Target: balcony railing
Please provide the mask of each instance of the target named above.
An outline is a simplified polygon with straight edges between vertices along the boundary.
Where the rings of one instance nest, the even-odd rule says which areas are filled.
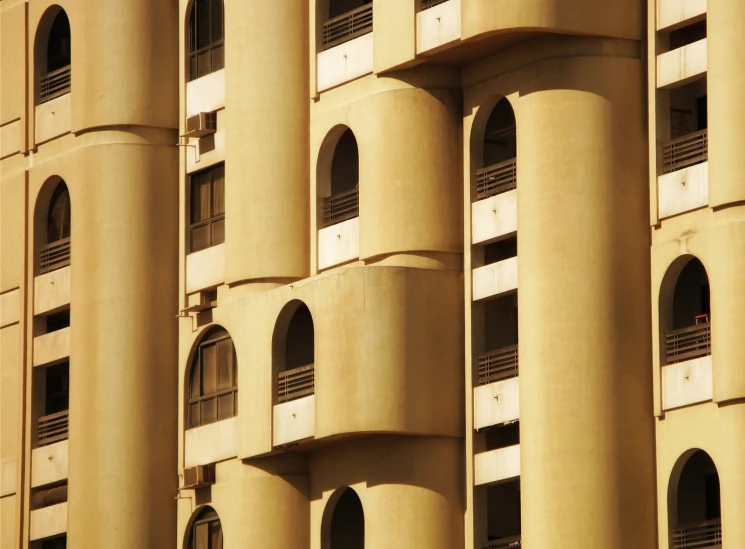
[[[663,143],[663,173],[667,174],[708,160],[708,129],[704,129]]]
[[[722,534],[721,519],[715,519],[697,523],[684,525],[673,530],[671,534],[673,549],[694,549],[717,548],[722,546]]]
[[[325,198],[323,202],[323,216],[324,226],[327,227],[354,218],[359,217],[359,188],[354,189]]]
[[[518,345],[514,345],[480,355],[478,361],[478,385],[484,385],[517,377],[519,374]]]
[[[64,267],[70,265],[71,259],[71,239],[69,237],[45,245],[41,247],[39,260],[40,268],[40,274],[44,274]]]
[[[481,549],[511,549],[518,548],[522,547],[521,538],[520,534],[519,536],[514,536],[500,539],[488,542],[487,544],[483,545]]]
[[[671,364],[709,355],[711,354],[711,327],[710,322],[700,324],[680,329],[669,331],[666,334],[665,350],[666,364]]]
[[[38,421],[37,438],[37,443],[39,447],[48,445],[68,439],[69,419],[69,410],[64,411],[40,417]]]
[[[333,18],[324,23],[322,29],[322,50],[326,50],[343,43],[373,31],[373,4],[369,3],[339,16]]]
[[[53,99],[69,93],[71,89],[71,64],[60,69],[50,72],[40,80],[40,103],[48,102]]]
[[[278,402],[282,403],[302,398],[314,394],[314,364],[308,365],[278,373]]]
[[[420,10],[423,11],[448,1],[449,0],[420,0]]]
[[[517,185],[517,159],[515,158],[480,169],[476,173],[476,199],[481,200],[515,189]]]

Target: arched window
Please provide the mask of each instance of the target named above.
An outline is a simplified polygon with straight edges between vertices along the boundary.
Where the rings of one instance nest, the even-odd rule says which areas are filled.
[[[71,260],[71,207],[69,191],[64,181],[60,180],[53,191],[46,216],[45,241],[41,247],[39,261],[41,274],[55,270],[69,265]]]
[[[224,7],[223,0],[194,0],[189,17],[189,81],[193,80],[224,68]]]
[[[671,547],[694,547],[698,548],[721,547],[722,535],[719,476],[715,465],[709,455],[701,450],[695,450],[682,457],[673,473],[669,489],[669,506],[671,534]]]
[[[293,301],[287,305],[280,315],[275,330],[275,358],[277,373],[277,399],[280,403],[298,399],[314,394],[314,381],[315,343],[314,326],[312,316],[307,306],[300,301]]]
[[[187,547],[189,549],[223,549],[223,534],[220,519],[212,507],[206,507],[199,511],[193,522],[189,532],[189,541]]]
[[[322,549],[364,549],[364,513],[361,501],[354,489],[344,488],[335,493],[329,500],[324,516],[322,530]]]
[[[664,332],[665,344],[664,363],[669,364],[688,360],[711,354],[710,319],[711,319],[709,281],[705,268],[699,260],[689,256],[680,259],[671,267],[663,282],[661,298],[660,322]],[[673,286],[671,291],[664,286]]]
[[[478,201],[516,188],[517,182],[517,172],[516,125],[514,112],[511,105],[507,99],[503,98],[496,103],[489,116],[484,130],[480,165],[477,170],[476,177],[476,197]]]
[[[192,428],[235,417],[237,413],[237,359],[234,345],[228,333],[222,328],[218,327],[212,329],[202,338],[194,355],[189,378],[188,413],[188,427]]]
[[[53,6],[43,15],[37,34],[35,49],[35,61],[37,66],[39,103],[43,103],[70,92],[71,86],[71,33],[69,20],[65,11],[58,6]]]
[[[327,173],[321,174],[321,184],[319,189],[323,198],[323,226],[330,226],[359,216],[359,153],[357,141],[351,129],[344,129],[333,147],[333,153],[325,152],[326,147],[322,147],[321,155],[330,154],[331,158],[330,166],[326,165]],[[341,128],[337,128],[327,139],[335,139]]]

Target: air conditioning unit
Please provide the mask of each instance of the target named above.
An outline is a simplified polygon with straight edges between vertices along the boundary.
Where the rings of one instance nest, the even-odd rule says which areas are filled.
[[[201,488],[215,484],[215,469],[214,464],[210,465],[200,465],[184,469],[183,472],[184,483],[183,488],[188,489]]]
[[[187,118],[186,125],[186,132],[183,137],[190,137],[199,138],[216,133],[216,127],[217,117],[215,112],[202,112],[198,114]]]
[[[217,306],[217,289],[212,289],[210,290],[203,290],[188,296],[188,307],[182,312],[201,312],[213,308]]]

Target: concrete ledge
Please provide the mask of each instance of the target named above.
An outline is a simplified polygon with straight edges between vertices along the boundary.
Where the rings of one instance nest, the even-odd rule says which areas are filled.
[[[62,534],[67,532],[67,502],[66,502],[35,510],[30,512],[30,540],[33,541],[43,539]]]
[[[237,453],[237,418],[234,417],[204,426],[187,430],[185,434],[185,452],[184,467],[210,464],[236,457]]]
[[[14,324],[19,322],[20,318],[20,289],[16,289],[0,295],[0,328]]]
[[[34,283],[34,315],[38,315],[47,313],[51,313],[64,308],[70,304],[70,287],[71,265],[36,277]]]
[[[278,446],[313,437],[315,432],[315,395],[310,396],[281,404],[275,405],[273,411],[273,445]]]
[[[520,445],[506,447],[474,455],[474,479],[475,485],[480,485],[491,484],[513,480],[520,476]]]
[[[713,400],[712,356],[710,355],[662,367],[662,403],[663,411],[698,403]]]
[[[694,22],[698,19],[703,18],[707,12],[707,0],[657,0],[657,30],[671,30],[679,26]]]
[[[508,259],[478,268],[473,270],[473,300],[477,301],[506,294],[517,290],[518,286],[518,264],[517,257],[513,257]]]
[[[35,107],[35,142],[37,145],[71,132],[71,93],[62,96]]]
[[[658,217],[662,219],[688,211],[707,206],[709,202],[708,169],[708,162],[700,164],[662,175],[658,177]]]
[[[225,243],[215,246],[187,255],[186,260],[186,287],[187,295],[198,291],[215,287],[224,283],[225,279]]]
[[[225,107],[225,68],[187,83],[186,88],[186,113],[187,117],[203,112],[211,112],[216,111]]]
[[[657,56],[657,87],[669,89],[681,86],[704,76],[707,72],[708,62],[708,42],[706,38]]]
[[[68,440],[64,440],[50,445],[34,449],[32,453],[31,486],[34,488],[61,481],[68,478],[68,455],[69,449]]]
[[[321,270],[351,261],[359,258],[359,218],[354,218],[332,226],[324,228],[318,231],[318,268]]]
[[[519,419],[519,377],[480,386],[474,388],[474,428],[478,429],[501,424]]]
[[[498,239],[513,236],[517,233],[517,189],[472,203],[472,241],[473,245],[485,244]]]
[[[323,91],[373,72],[373,32],[364,35],[317,54],[317,84],[319,92]]]
[[[68,327],[34,338],[33,351],[33,366],[48,366],[70,358],[70,327]]]
[[[417,13],[416,22],[417,53],[423,53],[461,39],[461,0],[448,0],[448,1],[426,10]]]

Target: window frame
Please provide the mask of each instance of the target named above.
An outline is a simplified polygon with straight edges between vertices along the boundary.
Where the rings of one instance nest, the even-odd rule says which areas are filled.
[[[192,81],[223,69],[225,66],[225,54],[224,50],[225,40],[225,8],[223,0],[194,0],[189,16],[188,27],[188,81]],[[200,27],[199,21],[198,6],[202,2],[207,3],[207,15],[210,38],[207,44],[201,48],[197,47]],[[222,39],[212,40],[213,24],[214,2],[219,1],[222,7],[221,12],[222,17],[221,30]],[[198,58],[205,53],[209,53],[209,70],[200,76],[198,69]],[[222,66],[216,69],[213,57],[213,52],[222,48]]]
[[[187,382],[188,399],[186,411],[186,420],[187,430],[208,425],[236,417],[238,412],[237,392],[238,388],[237,376],[238,374],[236,350],[232,338],[225,329],[217,329],[206,335],[198,344],[192,361]],[[231,387],[217,390],[204,395],[202,387],[202,363],[203,349],[217,345],[225,340],[230,342],[232,353],[231,366],[230,370],[233,383]],[[232,415],[223,418],[219,418],[219,399],[232,394]],[[215,420],[205,422],[203,410],[205,402],[215,401]],[[199,376],[200,392],[198,396],[193,396],[194,376]],[[219,366],[216,358],[215,365],[215,372],[219,371]],[[198,417],[193,413],[196,406],[199,412]]]
[[[221,162],[200,171],[190,174],[188,186],[189,192],[189,220],[188,243],[189,253],[193,253],[207,249],[225,243],[225,232],[224,228],[225,216],[225,163]],[[214,206],[214,202],[215,172],[222,167],[222,179],[223,183],[222,196],[223,209],[222,213],[212,215],[205,219],[194,222],[194,206],[195,186],[200,176],[209,175],[210,196],[210,213],[212,213]],[[200,248],[196,248],[194,234],[196,230],[206,227],[209,227],[209,245]],[[223,221],[223,233],[222,240],[217,241],[214,237],[214,226]]]
[[[188,549],[224,549],[224,534],[219,516],[213,508],[208,508],[201,511],[191,525],[189,533]],[[212,525],[216,523],[220,530],[220,543],[221,547],[213,547],[209,535]],[[198,546],[197,532],[197,528],[203,525],[207,525],[208,534],[208,538],[205,545]]]

